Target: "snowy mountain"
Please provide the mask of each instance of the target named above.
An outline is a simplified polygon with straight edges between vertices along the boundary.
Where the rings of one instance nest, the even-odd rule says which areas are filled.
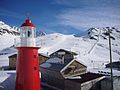
[[[108,33],[108,29],[106,28],[89,28],[91,29],[87,30],[85,34],[78,37],[77,37],[74,35],[64,35],[59,33],[47,34],[38,36],[36,39],[37,46],[42,47],[39,49],[39,53],[49,54],[49,55],[54,52],[58,50],[59,49],[65,49],[74,52],[75,52],[79,55],[75,58],[77,58],[79,62],[80,62],[87,66],[88,70],[93,70],[93,68],[101,69],[105,68],[105,65],[109,63],[109,50]],[[120,61],[120,28],[118,27],[111,27],[111,32],[112,50],[112,54],[113,62]],[[16,36],[15,34],[7,33],[7,30],[6,33],[0,36],[0,38],[4,38],[5,39],[1,39],[0,42],[5,42],[10,44],[7,45],[6,43],[6,48],[2,47],[5,46],[0,43],[0,53],[6,53],[6,57],[14,53],[17,53],[17,50],[12,46],[14,41],[14,39]],[[3,64],[8,65],[8,59],[9,58],[3,58],[5,57],[4,55],[0,55],[0,64]],[[9,26],[4,25],[4,24],[2,25],[7,27],[5,28],[6,27],[3,28],[13,32],[17,30],[12,29],[8,29]],[[0,29],[2,31],[3,29]],[[5,62],[6,60],[7,62]],[[5,41],[6,40],[8,41]]]
[[[8,25],[1,21],[0,22],[0,50],[2,50],[6,48],[14,45],[14,40],[18,35],[19,37],[20,32],[19,34],[19,29],[16,27],[15,26],[11,27]]]
[[[109,53],[108,36],[107,32],[108,32],[107,28],[91,28],[87,31],[86,35],[79,37],[75,37],[72,35],[65,35],[57,33],[51,34],[46,36],[40,37],[37,38],[37,45],[39,45],[41,46],[41,50],[40,48],[39,52],[46,53],[48,52],[50,54],[55,51],[61,48],[76,52],[77,54],[78,52],[78,57],[80,62],[83,62],[86,66],[91,67],[97,68],[100,67],[105,67],[105,64],[109,63]],[[113,28],[115,27],[111,28],[112,32],[111,30],[112,49],[113,61],[120,61],[120,29],[118,28]]]
[[[46,34],[45,32],[40,31],[36,31],[36,37],[43,36],[47,35]]]

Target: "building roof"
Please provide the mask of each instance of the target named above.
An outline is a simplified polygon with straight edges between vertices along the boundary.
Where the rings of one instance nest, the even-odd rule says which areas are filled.
[[[78,79],[68,79],[66,80],[71,80],[75,82],[81,83],[81,84],[95,79],[102,77],[104,78],[104,75],[100,74],[90,73],[89,72],[81,75],[78,75],[82,78]],[[79,76],[77,76],[77,77],[78,77]]]
[[[44,63],[40,65],[40,67],[45,68],[50,70],[59,71],[57,72],[62,71],[60,70],[66,66],[64,64],[52,63]]]
[[[64,49],[60,49],[50,54],[51,55],[55,53],[55,52],[59,52],[63,51],[74,55],[79,55],[77,53],[70,51]]]
[[[38,53],[39,55],[49,58],[49,55],[42,53]]]
[[[51,70],[60,71],[70,62],[62,64],[61,61],[63,60],[59,58],[51,58],[47,60],[47,61],[40,65],[41,68],[45,68]]]
[[[38,53],[38,55],[40,55],[44,57],[47,57],[48,59],[49,56],[42,53]],[[8,58],[17,57],[17,54],[13,54],[8,57]]]
[[[13,54],[14,55],[11,55],[7,58],[17,57],[17,54]]]

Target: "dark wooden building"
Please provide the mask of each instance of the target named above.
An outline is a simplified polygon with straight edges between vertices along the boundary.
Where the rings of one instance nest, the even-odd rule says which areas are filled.
[[[8,57],[9,59],[9,69],[10,69],[13,70],[11,69],[15,70],[16,68],[16,66],[17,54],[14,54]],[[44,54],[39,54],[39,65],[44,62],[50,57]]]
[[[49,59],[44,63],[40,65],[41,73],[41,78],[42,82],[46,82],[51,85],[59,88],[63,90],[64,90],[65,86],[64,87],[65,83],[65,79],[70,77],[73,76],[84,74],[86,73],[86,71],[87,67],[76,60],[74,59],[66,63],[61,63],[61,61],[64,61],[62,59],[58,58],[51,58]]]

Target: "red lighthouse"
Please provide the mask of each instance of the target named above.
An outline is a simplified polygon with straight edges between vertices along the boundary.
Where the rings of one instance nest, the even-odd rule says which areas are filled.
[[[39,71],[38,56],[38,49],[40,48],[36,47],[35,40],[35,35],[36,37],[35,32],[36,34],[35,30],[35,26],[32,24],[31,20],[27,19],[25,22],[25,23],[22,24],[21,27],[20,37],[21,43],[20,47],[17,47],[18,51],[18,55],[16,67],[17,67],[16,76],[16,85],[15,89],[18,90],[40,90],[40,80]]]

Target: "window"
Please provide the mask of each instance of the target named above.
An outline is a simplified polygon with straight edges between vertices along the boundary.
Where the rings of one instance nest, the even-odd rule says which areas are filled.
[[[22,37],[25,37],[25,32],[23,32]]]
[[[36,58],[36,55],[34,55],[34,58]]]
[[[37,70],[37,68],[38,67],[34,66],[34,70]]]
[[[29,29],[28,31],[28,37],[31,37],[31,33],[32,33]]]

